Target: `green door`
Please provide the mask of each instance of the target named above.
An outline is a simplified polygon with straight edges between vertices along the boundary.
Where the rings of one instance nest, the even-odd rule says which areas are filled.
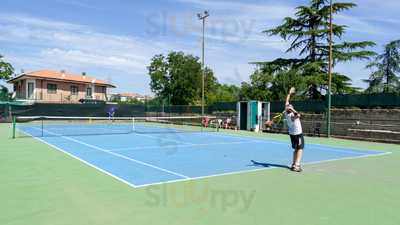
[[[250,127],[251,129],[255,129],[258,123],[258,101],[251,101],[249,102],[250,106],[250,111],[249,115],[250,119]]]

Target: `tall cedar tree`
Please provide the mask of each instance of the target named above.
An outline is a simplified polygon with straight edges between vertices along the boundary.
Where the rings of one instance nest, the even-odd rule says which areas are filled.
[[[279,59],[269,62],[263,62],[255,63],[263,67],[267,67],[267,71],[278,72],[282,72],[282,70],[290,70],[294,69],[303,76],[307,84],[306,92],[310,98],[319,98],[322,96],[320,92],[327,87],[327,77],[329,49],[329,25],[330,5],[329,0],[312,0],[308,6],[298,6],[294,18],[288,17],[284,18],[284,23],[272,29],[266,30],[263,32],[271,36],[278,35],[286,41],[291,41],[291,45],[287,50],[287,52],[299,51],[300,58],[294,59]],[[368,59],[376,54],[374,52],[363,50],[368,47],[375,46],[374,42],[367,41],[359,42],[344,42],[339,43],[333,42],[333,64],[335,65],[340,62],[350,61],[356,59]],[[332,93],[351,93],[357,90],[351,87],[351,79],[342,74],[334,73],[332,82],[333,86]],[[349,10],[357,5],[353,3],[333,3],[333,15],[342,11]],[[333,34],[336,40],[340,40],[345,32],[347,26],[341,25],[333,24]]]
[[[370,85],[366,90],[367,93],[378,93],[383,92],[387,93],[400,92],[400,81],[398,76],[397,76],[400,72],[400,40],[396,40],[391,42],[386,45],[383,54],[377,55],[372,62],[367,65],[367,68],[372,69],[376,69],[370,76],[368,80],[364,80]]]

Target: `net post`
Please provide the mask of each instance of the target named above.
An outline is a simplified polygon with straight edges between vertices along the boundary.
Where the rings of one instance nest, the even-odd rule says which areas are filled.
[[[44,118],[41,118],[41,137],[44,137]]]
[[[136,118],[132,117],[132,132],[135,132],[135,119]]]
[[[12,119],[12,131],[13,129],[12,134],[12,139],[15,139],[16,137],[16,116],[13,116]]]

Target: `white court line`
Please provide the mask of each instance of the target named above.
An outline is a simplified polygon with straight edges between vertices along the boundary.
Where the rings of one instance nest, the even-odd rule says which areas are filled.
[[[188,147],[207,146],[225,145],[242,144],[258,143],[261,141],[248,141],[244,142],[221,142],[206,144],[192,144],[172,145],[164,145],[144,146],[139,147],[123,148],[113,148],[110,150],[108,150],[112,152],[127,151],[132,150],[151,149],[155,149],[174,148]]]
[[[259,140],[261,140],[268,143],[268,142],[279,143],[281,144],[286,143],[290,144],[290,141],[288,140],[276,140],[269,137],[253,136],[248,136],[239,134],[235,134],[231,133],[220,132],[222,135],[226,137],[237,138],[245,139],[252,138]],[[372,150],[367,150],[359,148],[349,147],[345,146],[347,147],[336,146],[323,144],[313,143],[306,143],[306,145],[321,146],[321,147],[334,148],[340,148],[344,150],[342,151],[353,151],[357,152],[362,151],[365,153],[366,152],[382,152],[384,151]],[[212,135],[210,132],[209,135]],[[326,140],[330,140],[328,139],[326,138]],[[307,138],[307,136],[304,137]]]
[[[141,188],[158,185],[189,181],[194,180],[198,180],[216,177],[231,175],[249,173],[266,170],[279,169],[279,167],[275,167],[259,168],[258,169],[238,171],[225,173],[217,174],[206,176],[193,177],[191,178],[189,177],[185,179],[180,179],[172,180],[164,182],[159,182],[140,185],[135,185],[125,180],[107,172],[69,153],[43,140],[39,138],[33,137],[32,135],[28,134],[30,136],[64,153],[102,172],[132,187],[137,188]],[[369,154],[361,156],[349,157],[335,159],[315,161],[315,162],[304,163],[304,165],[312,165],[325,163],[344,160],[348,160],[364,158],[375,157],[387,155],[392,154],[392,152],[385,152],[378,154]],[[22,132],[25,133],[27,132]],[[246,138],[241,138],[244,139]]]
[[[375,152],[378,154],[383,151],[371,150],[370,150],[351,148],[343,147],[339,147],[328,145],[309,143],[308,145],[306,142],[306,146],[309,145],[313,146],[314,148],[326,150],[330,151],[343,152],[353,154],[358,154],[362,153],[364,154],[368,153],[369,154]],[[282,140],[283,141],[279,141],[271,139],[266,139],[261,137],[245,136],[240,135],[236,134],[221,133],[221,134],[221,136],[230,138],[234,138],[244,140],[255,139],[260,141],[258,142],[269,143],[274,143],[284,145],[290,145],[290,143],[291,142]],[[219,136],[220,134],[216,134],[206,133],[208,135],[215,136]]]
[[[334,159],[324,160],[317,161],[306,163],[304,164],[307,165],[311,165],[323,163],[330,162],[332,162],[344,160],[358,159],[363,158],[376,157],[380,156],[389,155],[393,153],[391,152],[382,152],[384,153],[373,154],[369,154],[367,153],[366,155],[350,157],[346,157]]]
[[[34,137],[34,136],[24,131],[19,129],[19,131],[23,133],[28,136],[30,136],[36,140],[37,140],[69,156],[101,172],[112,177],[113,178],[134,188],[138,187],[137,186],[123,179],[104,170],[87,161],[84,160],[66,151],[48,142],[38,137]]]
[[[86,143],[69,137],[61,136],[55,133],[46,130],[42,130],[45,132],[50,134],[55,135],[64,139],[92,148],[99,151],[104,152],[117,157],[125,159],[129,161],[133,162],[146,166],[174,175],[180,177],[187,179],[191,177],[186,176],[182,174],[178,173],[165,169],[156,166],[148,163],[125,156],[117,153],[112,152],[108,150],[103,149],[97,146]],[[35,128],[33,129],[37,129],[39,128]]]
[[[199,180],[216,177],[231,175],[234,175],[248,173],[253,173],[259,171],[276,169],[280,169],[280,167],[266,167],[264,168],[255,169],[251,170],[247,170],[232,172],[217,174],[206,176],[193,177],[193,178],[182,180],[173,180],[164,182],[160,182],[148,184],[140,185],[136,185],[136,188],[142,188],[156,185],[169,184],[173,183],[191,181],[195,180]],[[305,163],[302,165],[311,165],[320,164],[344,160],[348,160],[364,158],[375,157],[387,155],[392,154],[392,152],[384,152],[384,153],[369,155],[358,156],[352,157],[347,157],[335,159],[317,161],[313,162]]]

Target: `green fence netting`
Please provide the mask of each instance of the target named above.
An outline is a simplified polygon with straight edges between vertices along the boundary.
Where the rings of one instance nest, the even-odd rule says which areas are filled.
[[[17,116],[58,116],[81,117],[104,117],[109,115],[109,112],[114,112],[114,117],[133,117],[156,116],[167,116],[190,115],[197,115],[201,114],[202,110],[200,106],[151,106],[141,105],[119,104],[51,104],[37,103],[33,105],[12,105],[12,113]],[[208,112],[208,108],[206,108],[206,112]]]
[[[200,115],[202,111],[201,106],[182,106],[156,105],[149,105],[143,104],[139,105],[123,104],[52,104],[38,103],[34,104],[15,102],[0,102],[0,116],[4,118],[10,115],[10,112],[17,116],[73,116],[80,117],[84,116],[95,117],[101,117],[108,116],[108,112],[113,111],[115,112],[114,116],[120,117],[165,116],[194,115]],[[332,96],[332,108],[387,108],[400,107],[400,95],[392,94],[376,94],[374,95],[336,95]],[[311,101],[295,101],[291,102],[298,111],[313,113],[325,113],[327,105],[325,101]],[[219,102],[205,107],[205,114],[216,114],[221,113],[236,114],[237,102]],[[284,109],[284,101],[275,101],[271,103],[271,113],[282,112]]]
[[[400,95],[398,94],[381,93],[381,94],[347,95],[336,95],[332,96],[332,106],[339,108],[346,107],[352,107],[367,108],[380,107],[385,108],[396,107],[400,107]]]
[[[296,108],[297,111],[306,112],[322,113],[323,112],[326,110],[326,105],[324,101],[291,101],[293,102],[289,102]],[[281,112],[284,110],[285,106],[285,102],[281,101],[277,102],[271,102],[271,111],[272,113],[277,112]]]

